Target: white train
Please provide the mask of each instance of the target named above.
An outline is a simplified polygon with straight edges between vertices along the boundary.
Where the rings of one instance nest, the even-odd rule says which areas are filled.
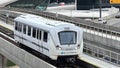
[[[68,58],[75,57],[75,56],[80,57],[81,52],[82,54],[83,46],[83,31],[82,29],[78,27],[73,24],[68,23],[59,21],[52,20],[45,18],[33,15],[27,14],[26,15],[22,15],[14,19],[14,25],[15,23],[14,28],[15,28],[14,31],[14,37],[15,41],[23,44],[43,54],[47,56],[53,60],[57,60],[59,56],[60,57],[64,57]]]

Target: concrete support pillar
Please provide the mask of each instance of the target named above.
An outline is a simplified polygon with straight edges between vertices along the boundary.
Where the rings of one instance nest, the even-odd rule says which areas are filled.
[[[2,57],[4,56],[0,55],[0,68],[3,68],[3,58]]]
[[[3,56],[3,65],[2,63],[3,68],[6,68],[7,60],[7,58]]]
[[[7,58],[1,55],[0,56],[0,68],[6,68]]]

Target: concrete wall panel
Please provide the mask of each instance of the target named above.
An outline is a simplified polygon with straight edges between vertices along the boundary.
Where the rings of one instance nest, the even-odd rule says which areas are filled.
[[[10,60],[18,65],[22,68],[55,68],[57,67],[53,66],[52,65],[45,62],[38,58],[33,55],[32,55],[24,50],[19,48],[16,46],[12,44],[1,38],[0,39],[0,53]]]
[[[120,41],[114,40],[109,38],[108,39],[106,35],[106,37],[99,36],[94,34],[89,34],[91,33],[84,32],[84,39],[96,42],[104,45],[112,47],[118,49],[120,49]],[[103,35],[105,36],[105,34]]]

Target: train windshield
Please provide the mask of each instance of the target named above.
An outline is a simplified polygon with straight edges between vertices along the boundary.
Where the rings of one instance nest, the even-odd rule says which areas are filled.
[[[61,31],[63,32],[59,32],[59,37],[60,43],[61,45],[65,45],[76,44],[77,33],[73,31]]]

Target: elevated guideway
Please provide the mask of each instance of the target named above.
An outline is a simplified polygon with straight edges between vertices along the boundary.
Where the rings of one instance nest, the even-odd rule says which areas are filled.
[[[46,13],[46,17],[44,13],[44,15],[45,17],[56,20],[60,20],[65,21],[76,24],[78,26],[82,27],[84,31],[84,47],[83,54],[81,57],[82,60],[90,63],[94,65],[99,67],[104,68],[107,66],[109,68],[119,68],[120,66],[119,62],[120,60],[119,61],[120,55],[119,51],[120,47],[119,48],[120,40],[120,32],[117,27],[110,26],[96,23],[94,23],[90,21],[85,21],[77,18],[73,18],[65,16],[59,15],[55,16],[57,15],[55,14]],[[101,63],[104,62],[104,65],[96,63],[95,64],[95,60],[101,62]],[[84,57],[86,57],[87,55],[88,59]],[[51,18],[49,17],[51,14]],[[89,41],[85,41],[85,40],[87,40]]]
[[[0,38],[0,53],[3,55],[8,59],[20,66],[20,68],[57,68],[51,65],[36,57],[23,50],[19,48],[13,44],[2,38]]]

